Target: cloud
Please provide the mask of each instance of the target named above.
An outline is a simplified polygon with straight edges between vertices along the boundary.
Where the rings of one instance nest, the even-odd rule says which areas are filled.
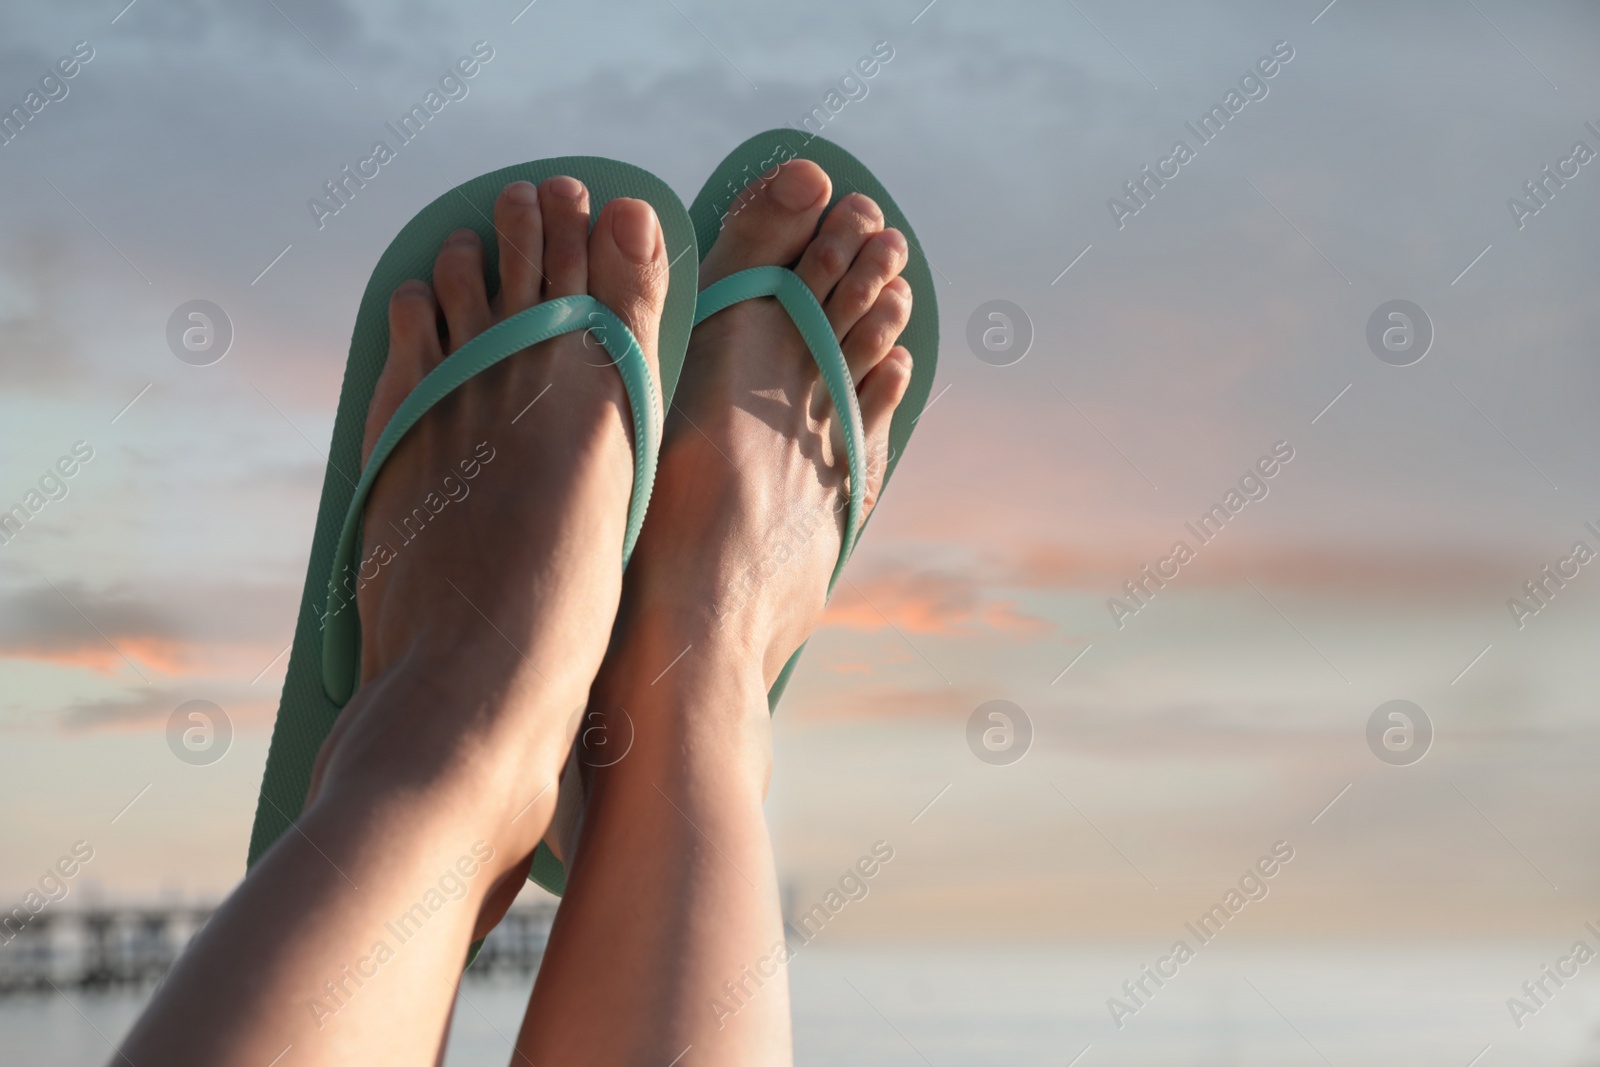
[[[1132,556],[1125,553],[1102,552],[1078,545],[1036,543],[1021,547],[1010,562],[1001,567],[1001,577],[1016,584],[1032,588],[1101,588],[1107,579],[1127,572],[1130,566],[1136,571],[1141,564],[1134,564]]]
[[[112,731],[137,731],[164,724],[178,706],[191,700],[206,699],[218,704],[236,727],[271,724],[276,711],[278,698],[277,688],[264,682],[255,688],[236,679],[188,679],[182,686],[139,686],[117,696],[81,701],[70,704],[49,720],[53,726],[67,732]]]
[[[857,720],[861,719],[960,721],[988,697],[983,689],[959,683],[949,686],[941,685],[931,688],[919,688],[882,684],[872,686],[853,683],[844,693],[836,690],[804,690],[794,712],[810,720]]]
[[[253,670],[249,665],[264,662],[282,646],[294,617],[294,593],[286,586],[224,586],[170,589],[160,601],[125,588],[97,589],[75,580],[33,586],[0,596],[0,657],[87,668],[105,674],[117,673],[131,660],[138,669],[175,677]]]
[[[0,292],[11,298],[0,304],[0,372],[10,387],[56,387],[83,368],[74,330],[68,327],[75,315],[73,282],[77,274],[61,241],[34,225],[16,239],[9,258],[13,264],[26,264],[26,269],[8,270]]]
[[[126,698],[110,698],[74,703],[63,710],[58,722],[59,726],[69,731],[139,727],[170,715],[175,707],[193,697],[189,693],[166,687],[158,688],[148,687],[133,691]]]
[[[946,571],[893,568],[847,583],[847,589],[830,602],[823,624],[872,632],[890,626],[912,633],[940,635],[968,634],[980,630],[1016,634],[1043,634],[1053,629],[1048,621],[1017,611],[1014,601],[990,598],[977,576]]]
[[[122,591],[98,592],[72,580],[56,585],[35,586],[7,596],[0,618],[0,656],[87,667],[107,674],[122,668],[125,654],[167,674],[180,669],[184,644],[175,615]]]
[[[1540,561],[1522,551],[1404,545],[1377,547],[1318,545],[1283,548],[1245,542],[1199,546],[1196,563],[1183,569],[1176,583],[1198,589],[1241,586],[1246,578],[1275,586],[1370,597],[1374,595],[1448,597],[1455,595],[1481,598],[1485,590],[1514,589]],[[1136,576],[1141,569],[1167,553],[1169,545],[1156,537],[1146,539],[1149,547],[1143,556],[1136,550],[1114,550],[1060,543],[1035,543],[1019,547],[1009,559],[992,564],[987,582],[1036,589],[1060,589],[1099,592]],[[1195,538],[1180,530],[1184,540],[1194,547]]]

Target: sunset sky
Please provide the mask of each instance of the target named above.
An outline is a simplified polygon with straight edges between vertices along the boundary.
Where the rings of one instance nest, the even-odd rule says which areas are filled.
[[[94,54],[0,155],[0,510],[19,502],[81,440],[94,455],[0,552],[0,890],[16,899],[78,839],[96,848],[84,874],[112,894],[221,894],[238,879],[292,633],[350,329],[369,270],[396,230],[437,194],[478,174],[525,159],[587,152],[650,168],[689,201],[721,155],[755,131],[800,122],[880,40],[894,57],[824,128],[894,189],[935,269],[943,341],[932,403],[778,714],[771,814],[781,869],[804,904],[881,839],[896,849],[868,900],[840,916],[838,937],[985,940],[1036,936],[1174,936],[1280,839],[1297,849],[1248,927],[1260,936],[1536,935],[1559,947],[1596,917],[1600,562],[1583,568],[1520,628],[1506,602],[1600,528],[1599,162],[1583,166],[1520,224],[1507,202],[1584,142],[1600,153],[1594,5],[1475,3],[972,3],[474,2],[401,15],[375,0],[218,4],[180,0],[11,6],[0,14],[0,111],[16,106],[82,40]],[[471,85],[321,230],[305,203],[480,40],[495,52]],[[1281,41],[1293,58],[1121,228],[1107,201],[1160,160]],[[1421,705],[1437,735],[1421,763],[1390,767],[1367,750],[1367,717],[1392,698]],[[967,748],[967,717],[994,698],[1016,702],[1032,719],[1032,751],[1009,767],[984,764]],[[167,316],[192,298],[218,303],[236,331],[224,360],[191,367],[167,350]],[[221,762],[191,767],[167,748],[168,716],[193,698],[222,705],[236,732]],[[1435,330],[1426,358],[1398,368],[1368,350],[1368,316],[1395,298],[1420,304]],[[994,298],[1022,307],[1035,337],[1020,363],[993,367],[967,347],[968,316]],[[1208,545],[1187,530],[1282,441],[1294,454]],[[1106,603],[1183,539],[1197,554],[1120,629]]]

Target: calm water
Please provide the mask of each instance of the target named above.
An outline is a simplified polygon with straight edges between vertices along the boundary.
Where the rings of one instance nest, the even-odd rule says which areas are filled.
[[[1119,1031],[1111,1023],[1105,1000],[1152,955],[1149,945],[1000,949],[807,947],[791,965],[798,1063],[816,1067],[995,1064],[1259,1067],[1335,1064],[1339,1067],[1464,1067],[1489,1046],[1473,1067],[1600,1067],[1600,979],[1582,972],[1518,1031],[1504,1004],[1550,955],[1549,945],[1494,944],[1470,946],[1359,947],[1316,945],[1276,948],[1215,946],[1189,964]],[[141,996],[72,994],[72,1004],[57,995],[0,1000],[0,1064],[33,1067],[100,1064],[139,1011]],[[528,992],[524,982],[499,980],[463,986],[468,1001],[459,1005],[447,1067],[505,1066]]]

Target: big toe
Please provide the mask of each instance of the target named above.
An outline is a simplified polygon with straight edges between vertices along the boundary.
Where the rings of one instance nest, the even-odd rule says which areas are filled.
[[[667,290],[669,271],[664,237],[655,211],[646,201],[621,197],[606,203],[588,239],[589,293],[617,314],[636,337],[654,373],[658,371],[657,352],[658,329]]]
[[[796,159],[780,164],[775,175],[761,175],[748,185],[730,205],[715,243],[701,265],[700,284],[704,286],[739,271],[755,266],[786,265],[795,262],[810,240],[831,192],[831,181],[819,165],[808,159]]]

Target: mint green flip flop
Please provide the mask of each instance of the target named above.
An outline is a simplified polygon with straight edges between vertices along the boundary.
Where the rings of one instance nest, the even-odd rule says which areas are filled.
[[[711,249],[731,204],[747,186],[789,159],[808,158],[823,168],[834,183],[828,210],[844,195],[860,191],[881,207],[887,225],[901,231],[908,241],[908,263],[901,275],[913,286],[913,315],[897,342],[913,353],[913,380],[892,419],[884,486],[888,483],[930,395],[938,357],[938,308],[929,263],[907,218],[884,187],[860,161],[836,144],[794,129],[777,128],[748,139],[720,163],[689,209],[701,258]],[[862,420],[849,369],[825,312],[804,282],[787,267],[771,266],[748,269],[721,280],[699,294],[693,320],[695,324],[740,301],[775,296],[794,322],[815,359],[844,426],[850,489],[846,534],[829,586],[830,594],[852,552],[863,526],[867,458]],[[541,845],[529,877],[558,896],[564,890],[565,874],[562,862]],[[786,664],[769,693],[769,709],[775,709],[804,649],[802,645]]]
[[[361,635],[350,582],[360,548],[362,509],[369,489],[394,446],[428,409],[474,375],[529,346],[562,334],[594,327],[623,378],[634,418],[635,474],[623,551],[624,566],[642,525],[656,470],[663,418],[650,369],[633,335],[615,314],[591,296],[550,300],[500,322],[450,355],[407,397],[381,436],[364,470],[360,454],[366,412],[389,347],[387,305],[394,289],[406,279],[431,279],[432,264],[447,235],[460,228],[472,228],[482,237],[491,296],[498,279],[498,245],[492,225],[493,204],[504,186],[519,179],[537,183],[557,175],[575,176],[589,188],[592,221],[607,202],[622,196],[650,202],[659,218],[672,267],[658,341],[661,395],[669,403],[683,363],[696,304],[697,266],[695,229],[679,198],[663,181],[637,167],[601,157],[569,156],[518,164],[475,178],[440,196],[414,217],[391,242],[371,276],[359,308],[340,399],[296,631],[247,856],[252,866],[289,827],[303,807],[317,753],[358,683]],[[539,845],[530,877],[558,893],[564,886],[564,870],[545,845]]]
[[[883,487],[887,487],[917,421],[928,402],[938,357],[938,308],[930,266],[911,225],[890,194],[865,165],[839,145],[800,130],[780,127],[754,136],[738,147],[718,166],[689,209],[702,259],[711,249],[729,209],[745,188],[765,175],[769,181],[778,165],[798,157],[815,161],[829,176],[834,187],[828,211],[846,194],[861,193],[878,203],[887,225],[902,232],[908,243],[908,262],[901,274],[913,289],[913,316],[897,341],[913,356],[913,378],[893,417]],[[822,308],[805,283],[790,268],[772,266],[749,269],[723,279],[700,293],[694,318],[696,324],[731,305],[748,299],[775,296],[790,316],[816,361],[844,428],[850,492],[846,533],[829,586],[830,595],[864,527],[862,516],[866,484],[864,432],[856,394],[843,353]],[[804,649],[804,645],[789,659],[769,693],[769,710],[775,710]]]

